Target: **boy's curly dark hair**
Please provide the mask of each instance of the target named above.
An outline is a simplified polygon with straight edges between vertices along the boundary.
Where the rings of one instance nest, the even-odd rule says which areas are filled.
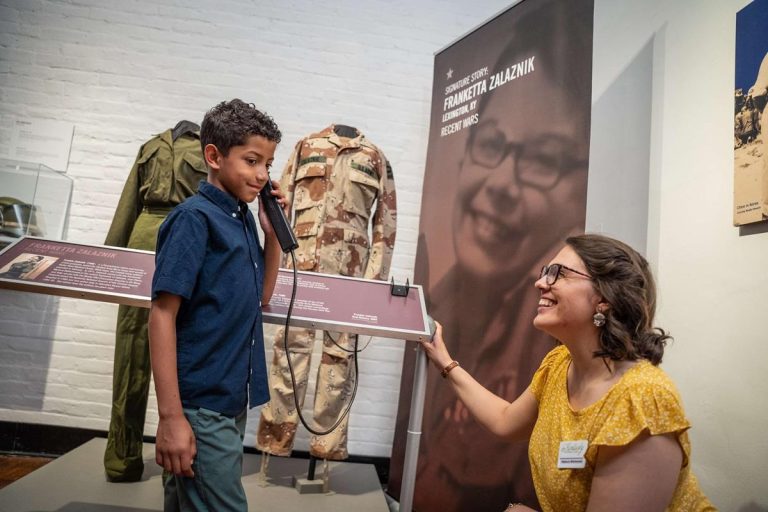
[[[281,139],[281,133],[276,123],[271,117],[257,109],[253,104],[247,103],[239,99],[221,102],[209,110],[205,115],[201,125],[200,140],[203,151],[207,144],[214,144],[223,156],[227,156],[231,147],[244,144],[249,136],[256,135],[262,136],[271,141],[279,143]]]
[[[566,242],[581,258],[593,280],[595,289],[611,307],[605,312],[606,320],[605,325],[601,327],[599,341],[600,349],[594,353],[595,357],[607,358],[616,361],[646,359],[656,366],[662,361],[665,345],[672,338],[663,329],[653,326],[656,303],[656,287],[647,260],[627,244],[603,235],[586,234],[567,238]]]

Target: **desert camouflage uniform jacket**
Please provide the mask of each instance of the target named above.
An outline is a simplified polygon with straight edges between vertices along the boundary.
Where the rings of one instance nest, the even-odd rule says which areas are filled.
[[[395,185],[390,164],[382,152],[362,134],[350,138],[339,136],[332,125],[301,140],[296,146],[283,172],[281,186],[294,213],[294,229],[299,245],[296,253],[298,269],[325,273],[384,280],[388,278],[396,233],[396,202]],[[373,234],[369,238],[369,225]]]

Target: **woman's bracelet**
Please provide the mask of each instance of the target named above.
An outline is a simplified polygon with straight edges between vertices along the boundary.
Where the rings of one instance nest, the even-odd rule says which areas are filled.
[[[455,367],[459,366],[459,363],[455,360],[453,360],[453,361],[444,367],[441,371],[441,377],[446,378],[449,372],[453,370]]]

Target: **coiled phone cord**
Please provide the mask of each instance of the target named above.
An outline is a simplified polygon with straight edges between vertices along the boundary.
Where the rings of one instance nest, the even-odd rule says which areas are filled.
[[[334,431],[348,414],[354,401],[358,387],[358,336],[355,336],[354,351],[344,350],[350,352],[354,352],[354,384],[352,394],[346,407],[332,427],[324,431],[318,431],[309,426],[302,414],[298,396],[295,376],[288,347],[288,329],[296,295],[298,278],[295,255],[293,250],[290,251],[292,261],[293,277],[292,293],[285,321],[283,345],[287,360],[292,382],[294,402],[298,416],[303,426],[311,433],[318,436],[327,435]]]

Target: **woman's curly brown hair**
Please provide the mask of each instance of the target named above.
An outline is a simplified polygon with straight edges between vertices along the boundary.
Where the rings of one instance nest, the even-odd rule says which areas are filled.
[[[585,234],[567,238],[566,242],[581,258],[593,280],[595,289],[611,307],[604,313],[606,317],[605,325],[600,328],[599,344],[601,348],[593,355],[616,361],[646,359],[656,366],[662,361],[665,345],[672,338],[663,329],[653,326],[656,303],[656,287],[647,260],[627,244],[603,235]]]

